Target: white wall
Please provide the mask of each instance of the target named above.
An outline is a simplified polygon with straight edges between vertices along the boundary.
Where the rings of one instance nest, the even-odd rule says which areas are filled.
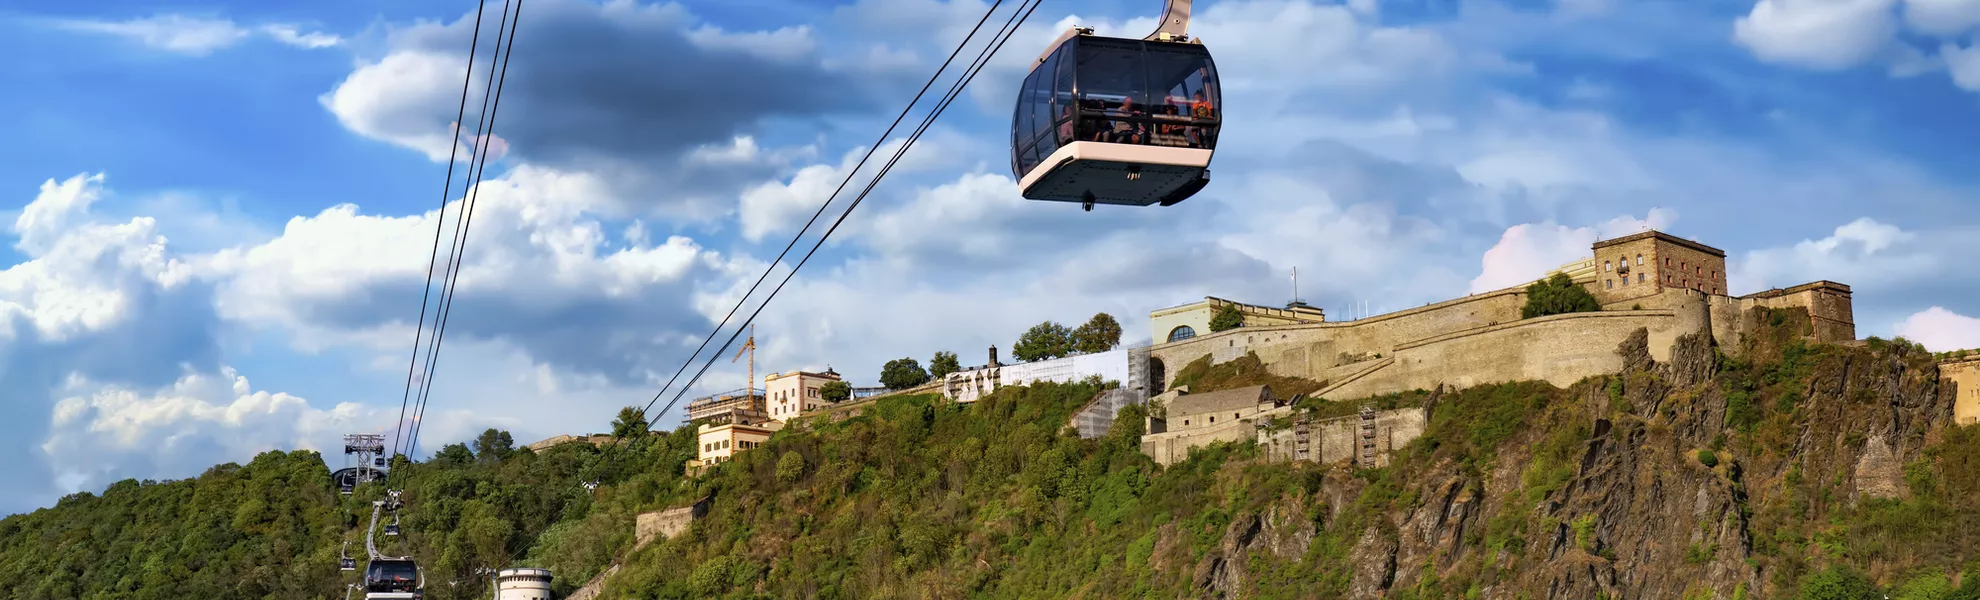
[[[1097,375],[1104,380],[1117,381],[1125,385],[1129,382],[1129,348],[1119,348],[1111,351],[966,371],[948,374],[944,392],[947,397],[960,402],[970,402],[998,387],[1027,385],[1042,381],[1069,383]],[[994,386],[976,384],[985,378],[994,382]]]

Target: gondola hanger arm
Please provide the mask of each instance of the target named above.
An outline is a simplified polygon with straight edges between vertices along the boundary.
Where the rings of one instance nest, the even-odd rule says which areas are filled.
[[[1190,16],[1191,0],[1166,0],[1162,18],[1156,30],[1143,39],[1150,41],[1188,41],[1187,29]]]

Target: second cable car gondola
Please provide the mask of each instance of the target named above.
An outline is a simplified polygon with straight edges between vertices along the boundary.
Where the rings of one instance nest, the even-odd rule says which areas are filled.
[[[1032,200],[1078,202],[1088,211],[1096,204],[1170,206],[1205,188],[1222,116],[1220,89],[1215,65],[1207,48],[1185,35],[1191,0],[1168,0],[1162,26],[1144,39],[1095,36],[1090,28],[1074,28],[1061,35],[1034,63],[1021,89],[1013,120],[1013,168],[1023,196]]]

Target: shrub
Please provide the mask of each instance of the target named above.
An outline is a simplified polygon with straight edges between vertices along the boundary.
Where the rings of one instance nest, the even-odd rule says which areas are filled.
[[[1702,449],[1697,452],[1697,458],[1701,464],[1709,468],[1716,467],[1719,462],[1715,452],[1709,449]]]
[[[1218,307],[1212,317],[1209,324],[1212,332],[1219,332],[1238,328],[1244,326],[1244,318],[1242,313],[1234,306],[1226,304]]]
[[[1557,314],[1600,311],[1600,303],[1583,287],[1574,283],[1569,277],[1561,273],[1556,273],[1547,279],[1533,284],[1527,288],[1527,301],[1522,310],[1522,318],[1533,318]]]

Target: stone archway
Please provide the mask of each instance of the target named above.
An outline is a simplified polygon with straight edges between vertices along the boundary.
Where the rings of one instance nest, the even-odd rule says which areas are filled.
[[[1150,396],[1156,395],[1166,391],[1166,375],[1164,363],[1158,357],[1150,356],[1147,366],[1147,375],[1148,379],[1147,386]]]

